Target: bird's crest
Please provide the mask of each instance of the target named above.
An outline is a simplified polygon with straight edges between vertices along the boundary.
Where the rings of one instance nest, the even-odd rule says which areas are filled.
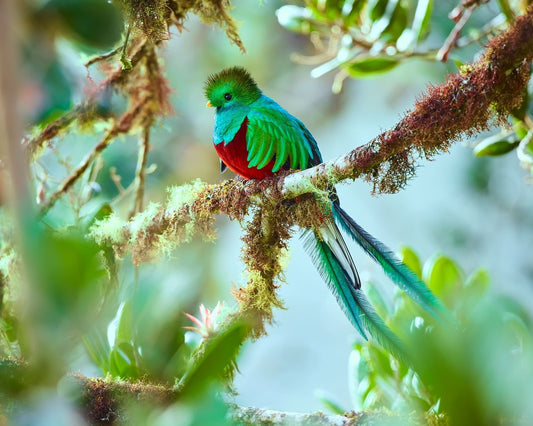
[[[236,67],[227,68],[217,73],[210,75],[206,81],[204,88],[206,97],[215,106],[221,106],[224,102],[224,95],[230,93],[235,98],[244,104],[248,104],[256,100],[261,96],[261,92],[253,78],[244,68],[236,66]]]

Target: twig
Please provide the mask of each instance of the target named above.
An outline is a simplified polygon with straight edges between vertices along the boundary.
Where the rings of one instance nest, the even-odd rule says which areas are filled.
[[[87,61],[84,65],[87,69],[88,68],[95,63],[100,62],[106,60],[115,55],[119,52],[124,49],[124,45],[123,45],[116,48],[111,51],[94,57]]]
[[[149,149],[150,125],[147,124],[143,129],[142,135],[139,141],[138,161],[135,178],[136,190],[135,198],[132,211],[130,213],[130,217],[143,209],[144,196],[144,192],[146,172],[147,157]]]
[[[49,196],[47,200],[44,202],[39,211],[40,216],[45,215],[60,197],[66,193],[83,174],[97,155],[105,149],[118,133],[117,129],[114,126],[105,136],[85,157],[75,170],[65,179],[57,190]]]
[[[144,98],[132,109],[126,112],[122,117],[119,123],[114,125],[107,133],[104,137],[85,157],[78,166],[62,183],[56,191],[49,196],[47,201],[39,208],[39,216],[45,215],[60,197],[68,191],[83,174],[97,155],[105,149],[118,134],[128,132],[137,116],[141,113],[146,102],[146,98]]]
[[[124,83],[132,74],[132,70],[125,70],[121,67],[117,67],[117,69],[96,89],[88,95],[87,99],[57,119],[50,123],[40,132],[36,136],[24,139],[23,144],[30,155],[34,157],[38,156],[39,152],[46,142],[52,139],[65,130],[85,113],[91,110],[94,106],[99,96],[111,88]],[[146,40],[139,43],[137,49],[131,58],[132,69],[143,59],[146,53]],[[111,53],[94,58],[94,61],[89,61],[86,65],[103,59],[107,55],[112,56]]]
[[[468,8],[463,11],[459,20],[445,41],[443,45],[439,50],[436,57],[438,61],[446,62],[448,58],[449,54],[451,50],[455,45],[458,39],[459,39],[460,33],[472,14],[474,8]]]
[[[479,42],[483,38],[493,33],[497,29],[506,23],[506,18],[504,14],[500,13],[473,35],[466,35],[462,37],[457,40],[456,45],[458,48],[462,48],[474,42]]]

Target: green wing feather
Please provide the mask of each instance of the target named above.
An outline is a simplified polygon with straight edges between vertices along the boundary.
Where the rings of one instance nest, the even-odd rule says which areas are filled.
[[[365,251],[381,265],[384,271],[391,279],[396,284],[402,289],[416,302],[423,308],[437,319],[447,321],[451,320],[451,314],[434,294],[417,276],[411,269],[397,259],[393,252],[382,243],[369,234],[354,221],[337,203],[333,203],[334,209],[333,208],[335,218],[341,226]]]
[[[289,160],[291,168],[307,168],[317,154],[311,145],[310,140],[314,141],[301,122],[277,105],[273,107],[269,102],[269,98],[265,98],[264,104],[255,104],[247,116],[248,120],[248,129],[246,135],[249,167],[256,167],[260,169],[266,166],[275,157],[275,161],[272,171],[276,172]]]
[[[260,144],[254,144],[260,147],[257,150],[252,153],[248,154],[249,167],[256,167],[261,159],[263,159],[268,151],[268,150],[271,145],[271,139],[270,135],[265,135],[265,138],[264,143]]]
[[[257,164],[257,168],[260,169],[266,166],[273,157],[275,152],[276,145],[273,141],[269,140],[270,143],[264,144],[268,146],[268,150],[266,152],[263,156],[262,160]]]
[[[407,359],[406,350],[403,343],[385,323],[375,311],[361,290],[356,288],[349,275],[342,266],[340,261],[322,238],[314,231],[307,231],[303,234],[305,246],[322,276],[336,297],[341,307],[351,322],[363,337],[367,339],[367,332],[383,347],[397,358],[406,361]]]
[[[283,164],[287,161],[288,155],[288,150],[287,141],[280,138],[274,138],[276,145],[276,159],[273,167],[271,172],[277,172]]]

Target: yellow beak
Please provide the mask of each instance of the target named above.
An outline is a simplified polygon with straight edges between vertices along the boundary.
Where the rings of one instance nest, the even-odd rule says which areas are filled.
[[[208,107],[213,107],[212,103],[209,101],[208,101],[206,105]]]

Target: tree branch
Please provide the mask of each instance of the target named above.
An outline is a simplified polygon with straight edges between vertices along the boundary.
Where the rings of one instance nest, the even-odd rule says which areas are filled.
[[[185,203],[181,197],[178,203],[170,197],[165,207],[154,205],[128,222],[122,222],[116,217],[112,217],[113,227],[104,221],[93,229],[93,236],[99,242],[113,245],[119,255],[131,250],[137,262],[149,260],[157,251],[190,238],[192,229],[202,230],[212,237],[211,226],[214,214],[226,214],[232,219],[243,219],[252,203],[261,204],[263,199],[283,200],[330,188],[340,181],[361,177],[374,183],[374,192],[395,192],[401,189],[415,173],[416,157],[430,159],[438,153],[446,152],[452,143],[464,136],[471,136],[488,128],[493,121],[503,123],[509,110],[520,104],[529,76],[528,67],[533,57],[533,7],[529,7],[528,13],[518,18],[511,28],[491,40],[482,57],[471,65],[465,65],[458,73],[451,75],[445,83],[432,87],[393,128],[342,156],[309,169],[260,181],[233,181],[215,185],[200,184],[197,190],[191,191]],[[187,237],[183,238],[184,232],[178,230],[188,225]],[[172,235],[181,237],[171,243]],[[302,226],[302,216],[298,223]]]
[[[132,210],[129,216],[132,216],[143,209],[145,180],[146,176],[146,165],[149,148],[150,132],[150,124],[146,124],[142,131],[142,134],[139,140],[139,145],[137,166],[135,176],[135,197]]]
[[[71,391],[78,390],[77,404],[86,420],[91,424],[104,424],[129,423],[129,415],[128,408],[135,404],[146,404],[155,405],[164,408],[180,401],[180,387],[139,382],[131,383],[127,381],[112,381],[99,378],[91,378],[76,374],[70,374],[67,378]],[[366,411],[356,412],[352,411],[341,415],[326,414],[321,412],[307,413],[300,413],[271,410],[252,407],[243,407],[233,404],[228,404],[228,421],[239,424],[270,425],[302,425],[306,424],[321,425],[337,425],[350,426],[374,424],[426,424],[423,416],[413,413],[407,415],[395,412],[383,411]],[[31,376],[27,365],[17,363],[13,361],[0,359],[0,376],[3,380],[3,386],[21,392],[31,381]],[[434,425],[446,424],[446,419],[441,416],[427,414],[425,419]]]
[[[101,141],[93,147],[93,148],[85,157],[74,171],[67,177],[63,181],[57,190],[53,192],[41,206],[39,212],[41,216],[47,213],[53,206],[57,200],[71,188],[87,169],[96,156],[104,150],[112,141],[118,135],[127,132],[132,128],[133,124],[142,113],[148,99],[144,98],[124,114],[118,122],[109,130]]]
[[[132,71],[146,56],[148,50],[146,47],[146,41],[135,44],[133,51],[131,61],[132,68],[128,71],[122,67],[117,67],[106,80],[92,91],[85,100],[71,109],[63,115],[50,123],[41,131],[37,135],[23,139],[23,144],[30,157],[38,157],[46,143],[67,129],[72,124],[78,120],[84,119],[86,114],[90,114],[94,108],[100,96],[110,90],[118,87],[128,81],[133,74]],[[87,62],[86,66],[105,60],[110,54],[98,56]]]
[[[459,72],[450,76],[445,83],[429,88],[428,93],[420,99],[395,127],[381,134],[369,142],[336,159],[280,179],[277,189],[288,199],[317,188],[324,189],[346,179],[354,179],[362,175],[368,181],[373,181],[375,192],[397,192],[414,174],[416,157],[432,158],[437,153],[446,152],[452,143],[464,136],[471,136],[490,127],[492,119],[503,123],[508,112],[519,105],[525,92],[529,75],[528,68],[533,56],[533,7],[529,6],[528,13],[519,18],[509,29],[491,40],[482,57],[471,65],[464,65]]]

